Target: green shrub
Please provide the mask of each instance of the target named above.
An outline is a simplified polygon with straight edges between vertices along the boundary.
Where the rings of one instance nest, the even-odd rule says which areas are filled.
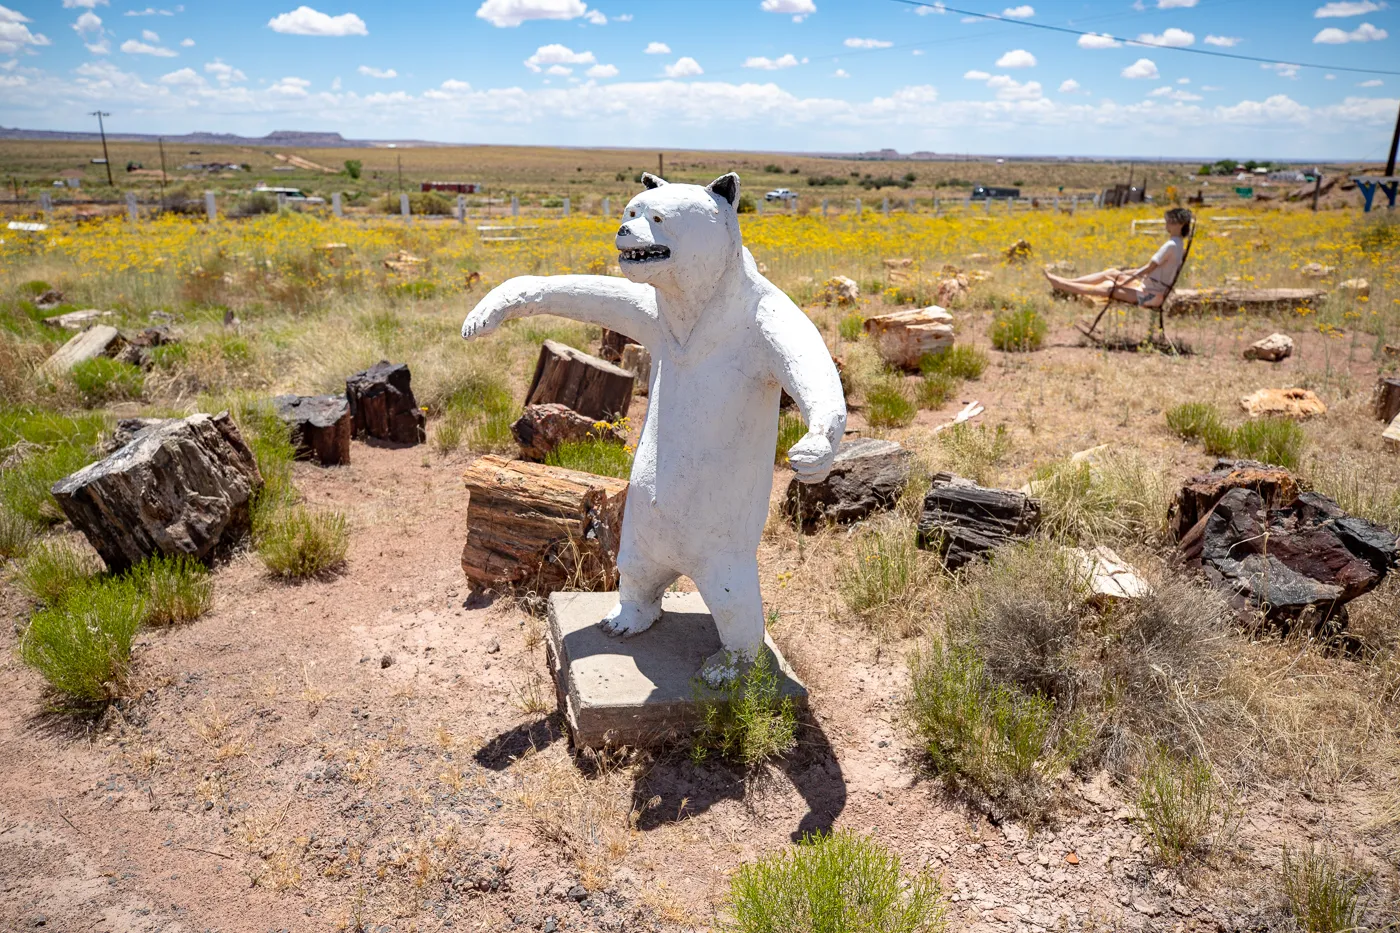
[[[1136,451],[1109,450],[1095,456],[1091,462],[1061,461],[1036,470],[1032,484],[1041,505],[1040,530],[1050,538],[1070,544],[1089,544],[1107,541],[1153,541],[1165,536],[1169,502],[1169,491],[1160,470],[1147,462]]]
[[[144,384],[144,374],[138,366],[104,357],[98,357],[75,364],[68,374],[86,405],[93,406],[111,400],[126,400],[140,397]]]
[[[94,450],[86,445],[64,442],[51,447],[37,449],[0,472],[0,507],[21,518],[35,524],[49,524],[63,520],[63,514],[49,491],[53,484],[96,460]]]
[[[516,406],[508,388],[499,378],[485,373],[471,372],[447,392],[441,403],[442,419],[434,433],[433,444],[443,454],[455,451],[465,439],[472,450],[483,452],[502,452],[514,449],[515,443],[510,427],[517,414]]]
[[[28,553],[40,530],[34,523],[4,507],[0,507],[0,560],[10,560],[22,558]]]
[[[989,359],[986,354],[977,348],[966,345],[956,345],[940,353],[926,354],[920,359],[920,370],[925,375],[940,373],[956,379],[964,379],[975,380],[980,378],[989,363]]]
[[[872,384],[866,392],[866,419],[871,427],[880,428],[904,427],[912,423],[918,410],[905,388],[901,376],[888,376]]]
[[[284,509],[265,519],[261,528],[255,530],[255,543],[258,556],[272,576],[290,579],[303,579],[333,572],[344,564],[348,551],[348,535],[346,517],[342,512],[331,510],[314,510],[301,506]]]
[[[143,562],[132,570],[131,577],[146,598],[145,624],[159,626],[195,620],[208,611],[213,602],[213,581],[206,566],[192,558],[183,555],[174,557],[154,557]]]
[[[174,370],[189,360],[189,346],[183,342],[166,344],[152,348],[150,352],[152,364],[154,368],[164,371]]]
[[[1198,757],[1181,762],[1159,746],[1151,755],[1138,781],[1137,802],[1143,834],[1161,862],[1169,866],[1179,865],[1189,856],[1204,852],[1212,841],[1217,842],[1230,814],[1228,802],[1224,800],[1210,766]]]
[[[927,612],[925,599],[932,570],[917,547],[913,529],[901,522],[882,522],[868,529],[856,539],[853,555],[837,571],[838,591],[848,608],[855,614],[876,620],[905,636],[918,629]]]
[[[1347,933],[1361,928],[1358,924],[1361,905],[1361,892],[1371,875],[1328,852],[1314,848],[1299,855],[1285,846],[1283,851],[1282,884],[1285,901],[1303,933]]]
[[[719,699],[699,698],[703,717],[692,744],[692,758],[698,762],[713,754],[752,767],[766,760],[784,755],[796,745],[797,717],[792,697],[779,697],[779,677],[771,653],[764,647],[751,665],[725,688]]]
[[[982,660],[970,646],[946,646],[937,638],[910,659],[911,674],[909,704],[912,721],[936,771],[954,786],[995,801],[1019,817],[1034,812],[1044,792],[1042,774],[1058,773],[1066,756],[1052,744],[1055,705],[1046,698],[991,681]]]
[[[793,847],[740,867],[731,879],[720,928],[725,933],[940,933],[947,928],[941,886],[933,876],[921,873],[908,880],[902,873],[900,858],[877,840],[844,829],[829,835],[808,836]]]
[[[129,672],[132,641],[145,612],[143,597],[131,580],[124,579],[97,579],[71,588],[59,602],[34,614],[20,641],[20,656],[25,663],[39,672],[53,689],[65,698],[65,705],[76,708],[97,707],[123,694]]]
[[[1028,352],[1038,350],[1042,347],[1047,331],[1047,324],[1034,307],[1026,304],[1017,309],[998,310],[993,317],[990,334],[992,343],[996,349],[1006,352]]]
[[[344,160],[344,170],[346,175],[352,179],[358,179],[361,177],[363,165],[362,160]]]
[[[546,456],[545,462],[549,465],[608,477],[627,478],[631,475],[632,451],[626,446],[613,440],[593,437],[580,440],[563,442]]]
[[[17,291],[20,295],[32,298],[36,298],[51,290],[53,286],[49,283],[41,280],[31,280],[23,283],[18,287]]]
[[[269,193],[256,191],[240,198],[229,211],[229,217],[245,217],[276,213],[279,208],[278,202],[275,196]]]
[[[41,542],[33,546],[19,568],[16,579],[19,588],[36,602],[51,606],[59,604],[66,593],[78,585],[86,582],[102,568],[90,553],[76,548],[64,541]]]
[[[1236,442],[1236,431],[1221,421],[1206,422],[1201,437],[1205,453],[1211,456],[1230,456]]]
[[[82,447],[94,445],[105,430],[107,420],[99,413],[65,414],[42,408],[0,408],[0,455],[9,452],[13,447],[22,442],[43,447],[50,447],[66,443]]]
[[[420,192],[408,192],[409,205],[411,214],[417,216],[444,216],[453,214],[455,204],[437,192]],[[396,214],[401,213],[401,199],[399,194],[391,193],[385,195],[375,203],[374,209],[381,213]]]
[[[1300,465],[1306,437],[1301,427],[1296,423],[1285,418],[1261,418],[1257,420],[1247,421],[1235,429],[1233,440],[1233,453],[1237,456],[1287,468],[1296,471]]]
[[[1196,440],[1202,438],[1211,429],[1222,424],[1222,418],[1219,410],[1214,404],[1203,402],[1186,402],[1169,409],[1165,414],[1167,425],[1171,431],[1186,440]]]
[[[1010,438],[1003,423],[989,429],[986,425],[974,425],[964,422],[950,428],[938,435],[938,440],[951,471],[983,485],[989,484],[992,479],[992,468],[1003,460],[1010,449]]]
[[[793,412],[780,412],[774,458],[775,466],[786,466],[789,461],[787,452],[807,434],[807,427],[800,414]]]
[[[918,406],[927,409],[935,409],[940,408],[953,398],[961,384],[959,379],[947,373],[941,372],[929,372],[922,377],[916,391]]]
[[[856,341],[864,334],[864,319],[861,314],[853,312],[841,318],[838,327],[841,338],[848,341]]]
[[[426,300],[435,297],[438,292],[438,287],[435,283],[427,281],[400,282],[394,289],[394,293],[399,296],[417,300]]]

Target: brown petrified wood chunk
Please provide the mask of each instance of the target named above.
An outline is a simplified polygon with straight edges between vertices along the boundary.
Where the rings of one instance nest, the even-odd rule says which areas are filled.
[[[617,588],[616,559],[628,485],[624,480],[487,455],[475,460],[462,475],[469,494],[467,539],[462,558],[463,569],[473,589],[493,588],[541,595],[564,588],[603,591]]]
[[[825,522],[844,523],[855,522],[877,511],[893,508],[903,491],[908,478],[911,452],[893,440],[863,438],[841,442],[829,476],[819,483],[803,484],[794,476],[789,483],[784,500],[784,512],[809,530]]]
[[[995,548],[1030,535],[1039,524],[1040,508],[1037,501],[1018,491],[982,487],[969,480],[947,473],[938,473],[931,479],[931,488],[926,496],[918,524],[918,544],[921,548],[938,550],[948,570],[955,570],[975,558],[987,555]]]
[[[926,354],[937,353],[952,347],[954,343],[953,316],[941,307],[930,306],[925,308],[900,311],[868,318],[864,323],[864,329],[871,337],[880,355],[886,362],[907,370],[918,370],[921,358]]]
[[[554,340],[545,340],[542,346],[536,369],[525,399],[526,405],[553,403],[562,404],[589,418],[611,421],[625,415],[630,405],[635,379],[634,374],[604,360]]]
[[[1372,394],[1372,413],[1380,421],[1390,423],[1400,414],[1400,377],[1380,377]]]
[[[1249,488],[1258,493],[1268,508],[1280,508],[1292,502],[1299,492],[1298,484],[1290,472],[1284,468],[1266,465],[1256,461],[1219,459],[1210,473],[1196,475],[1186,480],[1178,491],[1169,511],[1169,526],[1176,541],[1181,542],[1221,498],[1232,488]]]
[[[620,444],[626,443],[626,435],[619,425],[598,422],[586,417],[563,405],[551,403],[539,405],[527,405],[521,416],[510,428],[520,448],[519,459],[534,462],[543,462],[549,454],[565,441],[579,441],[591,436]]]
[[[335,395],[305,396],[286,394],[274,398],[273,403],[277,416],[290,427],[291,440],[300,459],[314,459],[326,466],[350,463],[352,419],[347,398]]]
[[[368,369],[353,375],[346,380],[346,395],[352,419],[354,435],[410,445],[423,442],[426,438],[424,413],[419,409],[411,388],[411,375],[407,365],[381,361]]]
[[[598,356],[611,363],[617,364],[621,362],[622,354],[627,346],[638,344],[633,339],[619,332],[614,331],[603,328]]]
[[[154,555],[184,555],[204,559],[242,537],[248,529],[250,499],[263,482],[253,455],[226,412],[215,416],[202,413],[141,429],[127,446],[55,483],[51,492],[72,524],[85,535],[112,571],[119,571]]]

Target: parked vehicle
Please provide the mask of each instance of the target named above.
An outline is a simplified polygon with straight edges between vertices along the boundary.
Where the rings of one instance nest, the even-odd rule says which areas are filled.
[[[971,200],[1018,198],[1022,195],[1018,187],[1001,187],[977,185],[971,193]]]
[[[779,188],[770,191],[765,194],[765,201],[787,201],[796,199],[797,195],[789,189],[783,188]]]
[[[254,189],[254,193],[263,193],[275,196],[283,195],[289,203],[324,204],[326,199],[315,196],[307,196],[299,188],[285,187],[277,187],[261,185]]]

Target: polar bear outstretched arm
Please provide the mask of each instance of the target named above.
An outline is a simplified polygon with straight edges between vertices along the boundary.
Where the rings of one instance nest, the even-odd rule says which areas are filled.
[[[462,326],[462,337],[468,339],[490,332],[509,319],[539,314],[551,314],[598,325],[624,334],[646,345],[651,345],[656,334],[658,315],[654,288],[613,276],[581,275],[558,275],[554,276],[521,276],[510,279],[490,291],[467,316]]]
[[[810,483],[822,481],[829,473],[844,432],[847,413],[840,377],[817,327],[784,295],[780,300],[769,299],[761,306],[758,322],[771,352],[774,373],[781,385],[796,402],[808,427],[808,433],[788,451],[789,461],[802,482]]]

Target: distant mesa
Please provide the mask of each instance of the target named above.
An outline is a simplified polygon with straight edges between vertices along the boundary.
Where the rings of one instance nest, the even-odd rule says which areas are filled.
[[[455,145],[419,140],[347,140],[339,132],[310,132],[278,130],[261,137],[247,137],[235,134],[197,132],[181,135],[168,135],[161,137],[168,143],[176,145],[222,145],[299,148],[356,148],[389,146],[434,146]],[[99,133],[20,129],[0,126],[0,140],[86,141],[99,139]],[[108,141],[129,142],[154,142],[159,137],[155,134],[116,133],[108,131]]]

